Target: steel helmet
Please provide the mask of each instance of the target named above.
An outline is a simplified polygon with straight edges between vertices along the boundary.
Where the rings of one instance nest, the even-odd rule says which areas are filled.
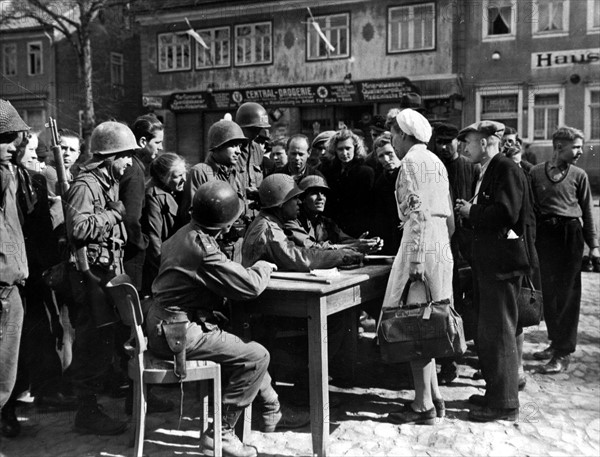
[[[264,107],[257,103],[251,102],[246,102],[241,105],[236,112],[235,121],[240,127],[252,127],[269,128],[270,126],[267,112]]]
[[[120,152],[131,151],[135,150],[139,148],[134,135],[130,128],[120,122],[108,121],[102,123],[95,127],[92,133],[90,141],[90,150],[91,154],[105,156],[114,155]]]
[[[308,189],[314,188],[318,188],[328,190],[330,189],[327,184],[326,180],[322,176],[316,175],[309,175],[302,179],[299,184],[299,188],[305,193]]]
[[[213,150],[218,149],[223,146],[228,142],[237,140],[241,142],[245,142],[249,140],[245,137],[241,128],[239,125],[232,121],[226,120],[220,120],[212,125],[209,130],[208,135],[209,150]]]
[[[210,181],[199,186],[194,196],[192,206],[192,218],[204,228],[217,230],[226,227],[235,221],[240,215],[243,209],[243,205],[234,189],[227,183],[223,181]]]
[[[260,185],[259,190],[259,197],[262,208],[268,208],[279,207],[291,199],[298,196],[304,192],[297,186],[293,177],[282,173],[274,173],[274,174],[267,176]]]
[[[0,134],[21,132],[30,130],[30,128],[22,119],[14,107],[9,101],[0,98]]]

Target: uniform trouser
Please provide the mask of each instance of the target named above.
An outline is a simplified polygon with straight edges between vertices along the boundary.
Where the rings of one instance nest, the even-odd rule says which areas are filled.
[[[2,313],[0,316],[0,410],[5,404],[9,398],[13,389],[17,373],[17,366],[24,312],[20,294],[17,286],[10,286],[8,287],[0,286],[0,296],[7,296],[1,300]]]
[[[520,290],[521,276],[505,280],[498,280],[488,277],[483,277],[475,271],[475,299],[478,306],[477,350],[482,373],[486,384],[486,397],[489,408],[510,409],[519,407],[518,391],[519,367],[520,363],[517,350],[517,336],[523,331],[517,328],[518,315],[517,298]]]
[[[103,388],[106,374],[112,362],[115,346],[115,324],[105,325],[97,328],[98,309],[94,310],[91,308],[109,300],[100,286],[90,285],[80,273],[82,290],[74,291],[74,302],[78,309],[76,320],[74,324],[75,330],[75,341],[73,347],[73,359],[67,373],[73,386],[75,394],[81,397],[101,393]],[[102,286],[115,276],[115,271],[94,266],[91,267],[92,273],[100,278]]]
[[[574,352],[576,348],[581,296],[581,261],[583,253],[584,243],[581,224],[577,218],[566,222],[553,225],[545,223],[538,224],[536,246],[540,263],[544,304],[544,317],[547,325],[548,335],[552,347],[557,351],[558,355],[566,355]]]
[[[251,404],[259,392],[262,402],[270,402],[277,398],[271,386],[271,379],[267,371],[270,360],[269,352],[261,345],[255,342],[245,340],[237,336],[219,329],[217,325],[190,322],[187,327],[186,340],[186,356],[188,360],[206,360],[216,362],[221,365],[222,377],[222,404],[239,408],[243,408]],[[182,321],[168,311],[163,309],[159,304],[154,304],[149,311],[147,321],[147,331],[150,349],[158,356],[167,359],[172,359],[173,355],[159,327],[162,322],[169,322]]]

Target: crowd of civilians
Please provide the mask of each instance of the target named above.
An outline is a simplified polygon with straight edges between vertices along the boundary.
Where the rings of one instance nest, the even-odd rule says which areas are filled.
[[[525,275],[543,292],[549,347],[533,357],[549,361],[540,372],[555,373],[567,370],[571,354],[576,350],[584,243],[590,248],[586,263],[599,271],[598,233],[592,218],[593,203],[588,176],[575,164],[583,152],[583,132],[564,126],[554,132],[552,160],[538,164],[515,130],[493,121],[481,121],[461,129],[449,123],[429,123],[410,96],[385,115],[375,115],[368,132],[346,129],[271,139],[267,111],[256,103],[244,103],[235,114],[214,124],[208,134],[209,149],[203,162],[190,167],[181,155],[163,151],[164,125],[152,114],[140,116],[125,133],[109,122],[96,127],[89,153],[80,156],[83,142],[76,132],[60,130],[60,146],[71,191],[62,197],[54,157],[5,100],[0,102],[0,167],[1,201],[0,286],[3,312],[0,360],[0,401],[3,437],[15,437],[21,428],[15,413],[16,399],[28,389],[39,408],[77,410],[75,428],[82,433],[115,434],[125,431],[125,425],[106,416],[96,402],[97,394],[125,395],[127,411],[131,412],[131,389],[126,376],[127,357],[121,347],[128,331],[112,321],[104,327],[82,315],[91,312],[87,302],[103,298],[102,287],[122,268],[149,307],[147,331],[151,350],[167,358],[170,351],[160,325],[182,320],[188,323],[187,358],[212,358],[223,364],[225,376],[223,400],[224,445],[228,455],[253,456],[255,452],[226,431],[232,430],[246,404],[258,402],[263,432],[304,424],[286,419],[268,372],[270,350],[277,347],[277,333],[302,332],[306,324],[292,319],[254,318],[253,335],[263,344],[206,337],[229,329],[226,316],[236,301],[255,297],[265,288],[272,270],[295,271],[360,265],[364,255],[376,252],[395,257],[383,303],[368,303],[363,311],[376,320],[382,308],[398,306],[403,287],[410,280],[427,279],[434,300],[450,298],[464,318],[468,337],[474,339],[487,394],[471,396],[470,419],[477,421],[517,420],[520,391],[527,385],[523,367],[523,329],[518,326],[517,297]],[[439,384],[449,385],[457,376],[457,360],[412,360],[415,400],[387,417],[395,423],[432,424],[446,412]],[[78,276],[73,253],[80,245],[88,246],[87,257],[97,268],[99,294],[50,287],[44,277],[53,266],[72,259],[70,275],[90,289],[89,276]],[[328,318],[329,358],[344,357],[343,338],[350,323],[344,313]],[[527,256],[525,264],[501,265],[499,250],[516,262],[506,240],[523,239]],[[93,147],[95,134],[100,138],[103,126],[126,147]],[[148,413],[172,410],[173,405],[149,392]],[[306,370],[298,371],[298,398],[307,398]],[[201,443],[205,450],[214,446],[209,432]],[[305,348],[294,355],[306,366]],[[15,255],[14,246],[25,245],[25,255]],[[440,246],[449,246],[452,255],[440,255]],[[20,321],[19,332],[6,330]],[[102,270],[104,248],[109,259]],[[105,346],[102,352],[86,340]]]

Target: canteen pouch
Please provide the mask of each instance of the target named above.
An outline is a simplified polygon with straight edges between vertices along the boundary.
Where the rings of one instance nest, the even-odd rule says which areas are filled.
[[[174,372],[182,381],[187,376],[186,367],[186,351],[187,321],[169,323],[162,321],[161,326],[162,332],[166,340],[168,345],[174,356],[175,365],[174,368]]]

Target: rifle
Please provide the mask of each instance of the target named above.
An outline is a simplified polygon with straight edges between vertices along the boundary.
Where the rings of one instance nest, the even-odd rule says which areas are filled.
[[[66,172],[64,162],[56,120],[49,116],[46,127],[50,129],[51,135],[51,147],[54,157],[58,183],[58,192],[63,204],[63,213],[66,217],[65,205],[66,205],[64,198],[70,187],[66,177]],[[85,272],[89,271],[89,264],[87,258],[87,248],[84,246],[75,250],[75,259],[78,271]]]

